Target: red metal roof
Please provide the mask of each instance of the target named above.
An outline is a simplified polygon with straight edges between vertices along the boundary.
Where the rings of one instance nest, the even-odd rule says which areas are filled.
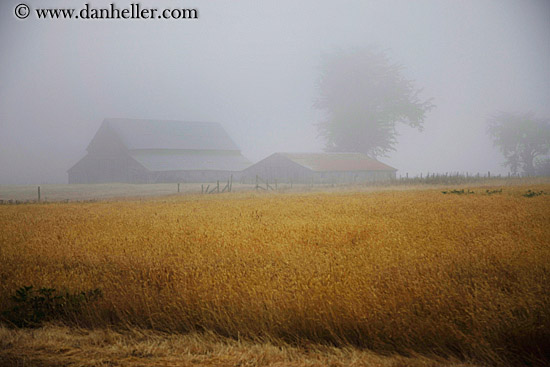
[[[277,153],[298,164],[314,171],[397,171],[396,169],[367,156],[367,155],[360,153]]]

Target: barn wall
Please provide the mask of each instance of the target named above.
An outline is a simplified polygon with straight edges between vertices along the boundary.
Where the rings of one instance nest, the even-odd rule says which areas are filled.
[[[218,171],[208,170],[202,171],[198,170],[190,171],[168,171],[154,172],[147,170],[132,158],[129,156],[112,156],[89,154],[68,171],[68,180],[70,184],[81,183],[109,183],[113,182],[130,183],[174,183],[197,182],[213,182],[220,181],[225,182],[233,175],[233,181],[239,181],[242,173],[238,171]]]
[[[149,172],[145,169],[132,158],[126,155],[103,155],[89,154],[68,171],[69,183],[105,183],[116,182],[139,183],[147,183],[149,179]]]
[[[275,180],[288,183],[292,182],[296,183],[303,182],[310,182],[312,177],[314,177],[314,172],[304,167],[299,165],[285,157],[278,154],[274,154],[246,169],[242,173],[242,181],[246,183],[254,183],[257,175],[264,180],[272,182]]]
[[[324,183],[328,184],[335,183],[363,183],[387,181],[395,178],[395,172],[391,171],[323,171],[321,172],[315,172],[315,175],[313,179],[313,183]]]
[[[274,154],[244,170],[242,174],[243,181],[246,183],[254,183],[257,174],[261,179],[271,182],[277,181],[283,183],[341,183],[350,183],[355,182],[360,183],[386,181],[395,178],[395,171],[313,171],[296,163],[284,156],[279,154]]]
[[[120,139],[111,129],[108,125],[103,124],[98,131],[90,143],[87,148],[88,153],[94,156],[119,156],[126,155],[127,150],[124,145]]]
[[[233,181],[235,182],[240,180],[241,172],[233,171],[217,171],[209,170],[205,171],[197,170],[191,171],[175,171],[151,172],[149,176],[149,183],[202,183],[211,182],[213,183],[217,181],[226,182],[233,176]]]

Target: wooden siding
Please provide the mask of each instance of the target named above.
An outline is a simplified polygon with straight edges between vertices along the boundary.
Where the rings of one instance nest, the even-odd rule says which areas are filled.
[[[104,155],[88,154],[68,171],[69,183],[104,183],[115,182],[138,183],[147,183],[149,179],[149,171],[142,166],[129,156],[125,154],[117,155]]]
[[[254,183],[257,174],[261,179],[271,182],[277,181],[283,183],[335,183],[370,182],[385,181],[395,179],[396,174],[394,170],[356,170],[314,171],[298,164],[284,155],[275,153],[244,170],[242,173],[242,181],[246,183]]]

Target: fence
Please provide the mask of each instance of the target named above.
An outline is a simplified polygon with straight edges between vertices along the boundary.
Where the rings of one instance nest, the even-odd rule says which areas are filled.
[[[165,195],[173,195],[177,193],[190,194],[197,194],[197,186],[190,183],[165,183],[163,184],[89,184],[30,186],[0,186],[0,205],[53,202],[93,202],[104,199],[129,197],[138,198]],[[413,177],[406,173],[398,177],[382,181],[365,181],[329,183],[325,182],[316,182],[312,180],[308,183],[282,183],[275,179],[267,180],[258,175],[253,182],[238,184],[237,191],[285,191],[294,188],[300,190],[312,188],[357,186],[418,185],[457,185],[506,179],[515,180],[530,177],[525,175],[494,175],[489,172],[482,174],[461,173],[457,172],[451,173],[422,173]],[[217,181],[213,184],[201,184],[201,194],[227,193],[234,192],[232,175],[225,181]]]
[[[506,176],[498,175],[492,175],[489,170],[486,174],[476,173],[477,174],[455,172],[437,173],[428,173],[410,177],[407,172],[404,177],[400,175],[395,181],[396,184],[424,184],[441,185],[456,184],[473,183],[483,181],[506,178],[510,179],[515,178],[529,177],[530,176],[514,175],[509,172]]]
[[[226,184],[220,192],[220,181],[218,180],[215,187],[214,185],[212,189],[210,189],[210,185],[207,185],[206,189],[202,183],[201,185],[201,194],[208,194],[217,193],[230,192],[232,191],[233,179],[233,175],[231,175]]]

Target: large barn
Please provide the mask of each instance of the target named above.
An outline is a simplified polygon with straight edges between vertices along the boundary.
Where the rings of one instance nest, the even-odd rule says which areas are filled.
[[[87,155],[68,170],[69,183],[97,183],[116,182],[139,183],[176,182],[207,182],[219,180],[226,180],[233,174],[238,174],[250,164],[220,124],[209,122],[192,122],[132,119],[105,119],[87,148]]]
[[[253,182],[257,176],[263,180],[293,183],[340,183],[363,182],[386,181],[395,178],[397,170],[364,154],[358,153],[275,153],[251,166],[243,171],[242,180],[246,182]]]

